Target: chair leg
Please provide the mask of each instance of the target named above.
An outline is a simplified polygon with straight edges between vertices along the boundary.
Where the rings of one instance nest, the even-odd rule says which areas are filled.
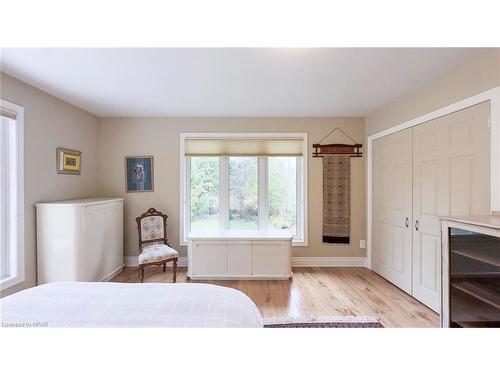
[[[173,263],[173,282],[176,283],[176,279],[177,267],[177,258]]]
[[[163,265],[163,272],[166,272],[166,261]]]
[[[143,283],[144,277],[144,268],[142,267],[140,267],[140,282]]]

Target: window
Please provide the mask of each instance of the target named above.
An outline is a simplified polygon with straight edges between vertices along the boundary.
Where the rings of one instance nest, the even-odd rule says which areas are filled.
[[[206,143],[203,135],[189,134],[181,134],[181,244],[185,245],[190,232],[199,232],[243,230],[286,230],[293,233],[295,246],[307,246],[307,221],[304,214],[306,207],[306,172],[303,148],[307,147],[306,134],[295,134],[281,137],[273,133],[271,142],[252,134],[224,136],[216,134],[209,135]]]
[[[219,158],[211,157],[193,157],[189,159],[191,164],[190,183],[191,221],[191,231],[214,230],[220,229],[219,220],[220,217],[219,212]]]
[[[268,191],[267,195],[268,203],[268,224],[271,229],[288,229],[296,234],[297,214],[297,171],[296,167],[297,163],[297,158],[291,157],[268,157]]]
[[[0,252],[0,290],[5,289],[24,281],[24,240],[23,217],[23,128],[23,108],[5,101],[1,100],[0,105]]]
[[[258,229],[258,184],[257,161],[257,157],[229,157],[229,229],[234,229],[238,230],[245,229]]]

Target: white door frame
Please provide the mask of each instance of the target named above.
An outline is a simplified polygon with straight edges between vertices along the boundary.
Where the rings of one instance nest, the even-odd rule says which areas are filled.
[[[500,85],[494,88],[444,107],[369,136],[367,139],[367,241],[367,256],[366,267],[372,270],[372,177],[372,159],[373,141],[396,132],[412,127],[469,107],[488,101],[490,101],[491,153],[491,211],[500,211]]]

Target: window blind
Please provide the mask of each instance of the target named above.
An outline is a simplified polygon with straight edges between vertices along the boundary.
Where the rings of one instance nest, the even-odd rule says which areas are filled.
[[[228,138],[224,139],[185,139],[185,156],[302,156],[303,143],[302,139],[247,139]]]
[[[14,120],[16,119],[17,115],[16,113],[6,108],[0,106],[0,116],[8,118]]]

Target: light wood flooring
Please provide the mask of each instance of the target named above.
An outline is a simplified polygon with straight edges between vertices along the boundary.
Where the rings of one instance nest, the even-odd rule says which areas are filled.
[[[293,269],[293,279],[284,281],[270,281],[248,280],[226,281],[195,281],[186,279],[186,268],[178,268],[177,282],[201,282],[219,285],[237,289],[248,295],[255,303],[264,317],[278,317],[282,316],[301,317],[353,315],[358,316],[365,315],[376,316],[385,327],[439,327],[439,315],[375,273],[365,268],[348,267],[330,268],[297,267]],[[146,269],[144,282],[172,282],[172,267],[163,273],[160,267],[151,267]],[[117,282],[139,282],[137,267],[128,267],[110,281]]]

